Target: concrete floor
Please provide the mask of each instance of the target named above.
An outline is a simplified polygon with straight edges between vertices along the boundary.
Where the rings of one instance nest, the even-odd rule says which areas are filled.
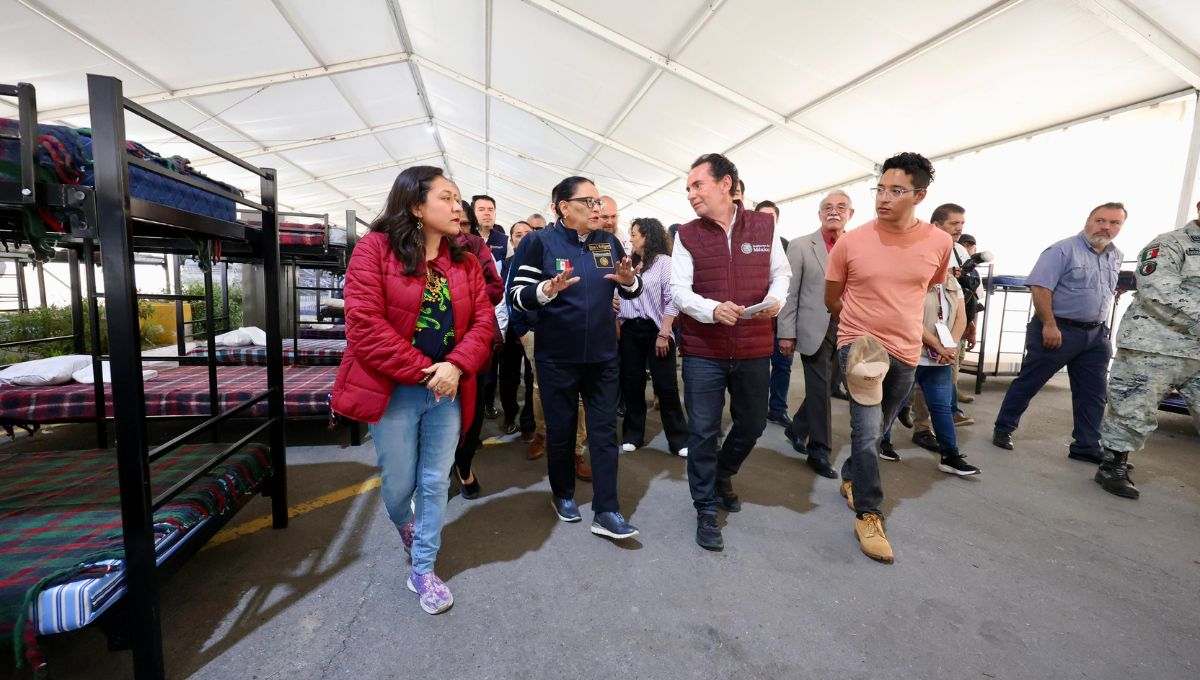
[[[1200,442],[1188,417],[1161,413],[1159,430],[1134,462],[1142,499],[1133,503],[1105,494],[1091,481],[1094,467],[1065,458],[1071,423],[1065,376],[1048,385],[1029,410],[1013,453],[990,446],[990,425],[1009,380],[993,379],[969,410],[981,423],[959,430],[962,449],[984,472],[975,479],[954,479],[936,470],[934,456],[909,444],[907,429],[895,436],[904,461],[881,464],[895,565],[880,565],[860,554],[836,480],[816,478],[786,444],[778,426],[770,425],[736,481],[744,511],[724,519],[726,551],[712,554],[697,548],[684,460],[667,455],[661,434],[647,448],[620,456],[621,509],[642,532],[639,540],[616,544],[589,534],[590,487],[578,487],[585,523],[559,523],[550,510],[544,460],[526,462],[523,443],[487,447],[476,460],[484,498],[450,501],[437,570],[453,591],[457,604],[443,616],[427,616],[403,585],[408,569],[397,533],[386,517],[376,489],[296,516],[286,531],[263,530],[202,551],[160,591],[168,673],[171,678],[693,678],[1198,678],[1200,671]],[[373,447],[341,448],[318,425],[300,423],[290,432],[290,502],[295,505],[373,478]],[[101,632],[86,630],[46,640],[55,679],[132,677],[129,655],[107,652]],[[848,452],[847,405],[833,402],[838,463]],[[266,501],[257,498],[230,523],[236,526],[269,513]],[[81,434],[67,428],[43,436],[42,445]],[[803,390],[795,379],[790,402],[797,404]]]

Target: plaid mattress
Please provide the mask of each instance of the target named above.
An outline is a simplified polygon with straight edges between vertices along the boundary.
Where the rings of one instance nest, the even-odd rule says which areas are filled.
[[[319,366],[336,366],[340,364],[346,348],[346,341],[333,339],[299,339],[299,355],[297,356],[292,339],[284,339],[283,344],[283,361],[285,366],[294,365]],[[227,347],[218,346],[216,350],[216,362],[220,365],[255,366],[265,366],[267,362],[266,348],[261,346]],[[207,346],[200,346],[188,352],[189,356],[208,357]]]
[[[345,328],[344,324],[340,324],[329,327],[311,328],[300,328],[299,335],[301,339],[336,339],[345,340]]]
[[[44,387],[0,386],[0,422],[29,423],[79,422],[96,418],[93,385],[73,383],[64,385]],[[159,369],[159,376],[145,382],[146,414],[150,416],[210,415],[207,366],[182,366]],[[337,368],[332,366],[291,366],[284,369],[285,393],[285,412],[287,416],[327,415]],[[267,369],[257,367],[229,366],[218,368],[219,407],[224,410],[232,408],[265,390]],[[269,405],[264,401],[250,408],[246,416],[265,416]],[[112,415],[111,385],[105,385],[107,414]]]
[[[42,453],[9,453],[0,457],[0,633],[14,633],[16,647],[33,636],[73,630],[88,624],[125,592],[121,519],[115,451],[109,450]],[[251,443],[154,514],[156,558],[160,563],[194,534],[193,530],[214,517],[237,509],[240,500],[256,492],[271,467],[268,448]],[[186,445],[151,464],[151,485],[156,492],[171,487],[224,448],[224,444]]]

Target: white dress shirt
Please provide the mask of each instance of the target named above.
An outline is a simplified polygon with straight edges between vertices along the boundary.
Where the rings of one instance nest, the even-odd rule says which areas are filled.
[[[713,313],[716,307],[722,302],[703,297],[693,291],[694,262],[693,258],[681,241],[676,237],[672,253],[671,287],[674,305],[678,311],[704,323],[715,323]],[[767,296],[781,302],[786,299],[791,273],[791,268],[779,239],[773,234],[771,241],[770,268],[770,281]],[[730,244],[729,249],[732,258],[732,225],[736,220],[737,205],[735,204],[734,218],[729,222],[730,226],[726,231],[727,240]]]

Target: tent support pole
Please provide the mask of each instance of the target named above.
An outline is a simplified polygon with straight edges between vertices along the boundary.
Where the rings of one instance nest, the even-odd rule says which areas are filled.
[[[1193,206],[1192,201],[1195,197],[1195,188],[1197,173],[1197,166],[1200,161],[1200,91],[1197,91],[1193,108],[1193,123],[1191,133],[1191,140],[1189,145],[1175,226],[1178,227],[1183,225],[1187,222]]]

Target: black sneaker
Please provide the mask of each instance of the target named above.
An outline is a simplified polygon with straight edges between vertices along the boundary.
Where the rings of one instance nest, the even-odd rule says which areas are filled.
[[[955,454],[942,457],[937,469],[945,473],[964,477],[979,474],[980,470],[966,462],[960,454]]]
[[[885,440],[881,440],[879,446],[879,455],[882,459],[893,462],[897,462],[901,460],[901,456],[900,455],[893,446],[890,441]]]
[[[936,436],[932,431],[926,430],[915,432],[912,437],[912,442],[920,447],[935,453],[939,452],[940,448]]]
[[[582,518],[574,499],[563,499],[552,495],[552,505],[559,519],[564,522],[573,523],[581,521]]]
[[[627,522],[619,512],[600,512],[595,515],[591,528],[591,533],[619,540],[633,537],[639,535],[639,530]]]
[[[493,405],[485,405],[484,414],[487,419],[494,419],[498,418],[499,414],[498,409]]]
[[[698,515],[698,521],[696,535],[696,541],[699,546],[708,550],[715,551],[719,551],[723,550],[723,537],[715,516],[707,513],[702,513]]]

